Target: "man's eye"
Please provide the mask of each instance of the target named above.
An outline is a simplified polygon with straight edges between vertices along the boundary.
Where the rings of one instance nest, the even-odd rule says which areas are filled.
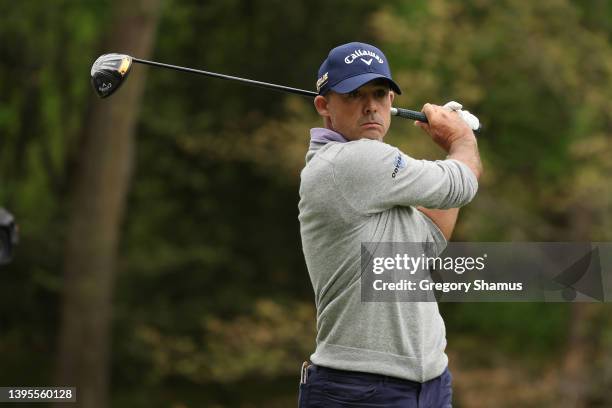
[[[376,91],[376,97],[379,98],[383,98],[387,95],[388,91],[386,90],[381,89],[381,90]]]
[[[360,96],[359,91],[353,91],[348,94],[349,98],[356,98]]]

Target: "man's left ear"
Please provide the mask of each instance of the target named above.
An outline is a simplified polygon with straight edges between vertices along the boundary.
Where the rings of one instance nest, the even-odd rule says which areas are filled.
[[[390,102],[392,103],[394,99],[395,95],[395,93],[391,90],[389,91],[390,97]]]

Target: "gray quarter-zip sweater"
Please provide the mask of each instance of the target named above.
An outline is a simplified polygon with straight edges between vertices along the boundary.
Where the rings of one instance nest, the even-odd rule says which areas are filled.
[[[361,242],[430,242],[443,249],[447,242],[435,223],[414,207],[418,205],[429,208],[453,208],[465,205],[475,196],[478,184],[473,172],[464,164],[455,160],[431,161],[413,159],[391,145],[368,139],[347,142],[341,135],[328,129],[314,128],[311,132],[311,142],[306,157],[306,165],[301,173],[299,216],[303,251],[314,291],[317,311],[317,345],[310,359],[315,364],[338,369],[376,373],[421,382],[427,381],[440,375],[447,365],[445,327],[436,302],[361,302]]]

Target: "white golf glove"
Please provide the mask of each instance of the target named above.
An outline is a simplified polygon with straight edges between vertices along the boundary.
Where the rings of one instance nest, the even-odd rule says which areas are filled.
[[[456,111],[463,120],[469,125],[472,130],[476,130],[479,129],[480,125],[479,119],[468,111],[466,110],[462,110],[462,105],[455,101],[451,101],[442,106],[446,109],[450,111]]]

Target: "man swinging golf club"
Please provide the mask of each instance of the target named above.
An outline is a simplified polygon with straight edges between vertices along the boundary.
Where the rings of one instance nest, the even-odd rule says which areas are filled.
[[[311,141],[301,176],[299,214],[303,251],[314,291],[317,310],[317,329],[316,350],[302,367],[299,395],[299,407],[451,407],[451,375],[447,367],[445,327],[435,302],[361,302],[361,242],[430,242],[443,247],[452,234],[460,207],[474,199],[482,170],[475,135],[458,110],[461,106],[453,102],[445,107],[427,104],[422,108],[429,123],[416,122],[448,155],[445,161],[416,160],[383,141],[390,125],[390,109],[395,95],[402,92],[393,80],[386,57],[374,46],[362,43],[349,43],[332,49],[319,69],[314,106],[324,122],[324,127],[311,129]]]

